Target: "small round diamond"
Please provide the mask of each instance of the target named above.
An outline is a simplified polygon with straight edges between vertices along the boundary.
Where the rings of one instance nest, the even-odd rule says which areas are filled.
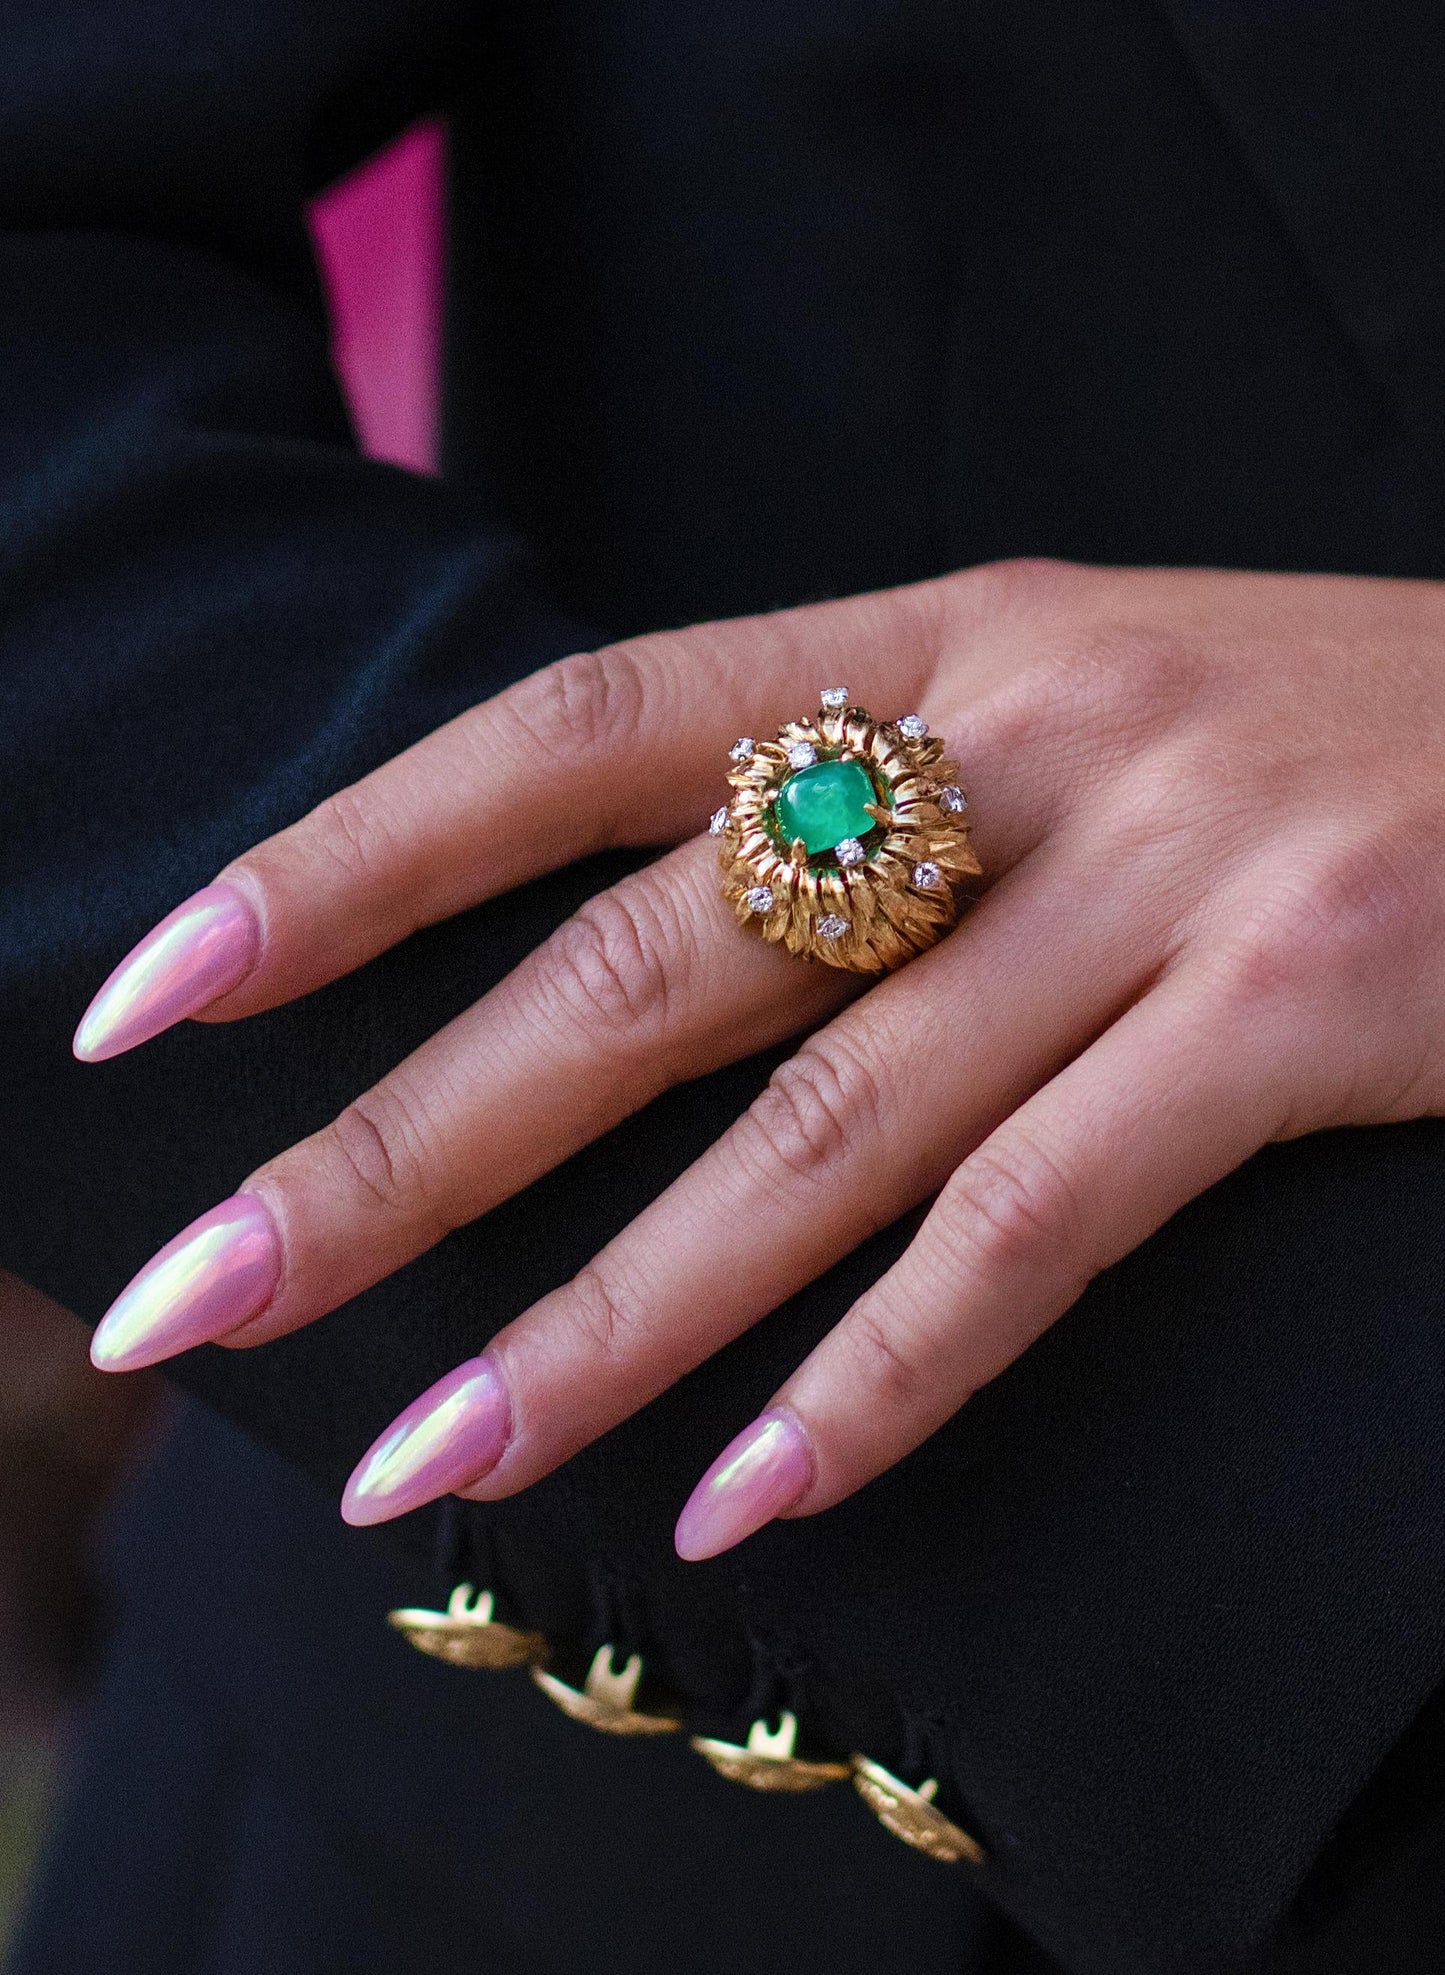
[[[845,866],[856,865],[864,861],[866,854],[863,844],[854,836],[841,840],[835,847],[835,856],[839,864]]]
[[[911,741],[919,741],[926,737],[929,731],[927,722],[918,714],[910,713],[899,719],[896,724],[899,733]]]
[[[798,742],[789,748],[787,758],[789,767],[794,770],[800,770],[813,766],[817,759],[817,749],[809,742]]]
[[[726,827],[728,819],[728,808],[724,805],[714,812],[710,818],[709,827],[710,834],[714,836],[720,836]]]
[[[844,709],[848,704],[849,690],[846,686],[824,688],[821,694],[821,703],[823,707],[832,710]]]
[[[967,798],[961,788],[956,785],[946,785],[939,792],[939,804],[946,812],[961,813],[968,808]]]
[[[774,893],[770,886],[759,886],[749,889],[744,895],[744,903],[750,912],[760,915],[767,915],[774,907]]]
[[[755,740],[751,737],[741,737],[729,751],[731,760],[741,763],[750,760],[755,750]]]
[[[849,922],[840,915],[831,913],[818,920],[817,931],[821,937],[830,941],[834,941],[844,936],[849,930]]]
[[[942,869],[935,861],[927,860],[916,864],[913,873],[913,882],[919,888],[925,890],[937,890],[943,888],[945,881]]]

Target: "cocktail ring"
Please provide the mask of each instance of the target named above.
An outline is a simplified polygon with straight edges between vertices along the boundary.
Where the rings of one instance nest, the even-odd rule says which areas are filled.
[[[849,701],[846,687],[824,689],[818,716],[786,724],[772,742],[743,737],[731,748],[731,798],[711,819],[711,831],[719,840],[724,894],[741,923],[794,952],[853,972],[888,972],[933,945],[957,920],[961,881],[982,873],[969,842],[968,804],[954,764],[918,714],[880,723]]]

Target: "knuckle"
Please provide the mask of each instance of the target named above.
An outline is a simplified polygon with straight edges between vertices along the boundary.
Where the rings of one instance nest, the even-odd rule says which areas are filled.
[[[1410,945],[1425,917],[1416,880],[1397,848],[1377,837],[1350,839],[1296,853],[1280,861],[1254,886],[1242,917],[1223,942],[1219,963],[1226,998],[1247,1004],[1313,993],[1375,974]]]
[[[1084,1231],[1077,1190],[1059,1163],[1031,1138],[1016,1130],[974,1153],[957,1172],[940,1202],[938,1236],[961,1273],[982,1273],[988,1278],[1063,1268],[1084,1273]]]
[[[549,945],[547,970],[552,994],[589,1029],[644,1042],[667,1027],[674,993],[669,964],[669,943],[663,930],[661,910],[642,886],[627,893],[616,889],[594,897],[557,931]]]
[[[1067,734],[1103,769],[1129,760],[1145,745],[1173,726],[1199,689],[1204,663],[1201,653],[1186,643],[1127,625],[1078,623],[1067,620],[1039,634],[1032,654],[1016,678],[1000,712],[1011,720],[1021,743]]]
[[[804,1180],[834,1172],[879,1135],[886,1107],[885,1093],[877,1071],[860,1052],[840,1046],[836,1039],[810,1041],[777,1068],[747,1115],[748,1128],[758,1137],[766,1165]]]
[[[431,1134],[423,1107],[399,1087],[383,1084],[354,1100],[327,1128],[324,1137],[333,1159],[356,1191],[385,1213],[435,1222],[440,1232],[445,1222],[433,1199],[431,1176],[435,1169],[431,1145]]]
[[[642,1323],[642,1304],[626,1292],[620,1283],[611,1282],[595,1263],[588,1263],[572,1280],[567,1306],[568,1320],[589,1355],[612,1363],[626,1357]]]
[[[1160,851],[1171,856],[1192,841],[1217,853],[1219,839],[1218,796],[1222,751],[1212,736],[1179,736],[1130,760],[1127,772],[1113,780],[1110,796],[1109,847],[1111,856],[1143,857]]]
[[[509,698],[510,710],[523,726],[529,740],[549,757],[575,764],[578,755],[607,755],[636,736],[643,720],[644,688],[641,663],[629,644],[619,644],[562,659],[524,680]]]
[[[1193,645],[1161,634],[1124,625],[1105,624],[1070,637],[1048,657],[1054,688],[1071,712],[1095,734],[1117,737],[1122,742],[1155,730],[1166,717],[1195,696],[1203,673],[1204,657]]]
[[[957,572],[944,579],[973,612],[983,607],[991,616],[1011,615],[1020,610],[1035,611],[1041,607],[1074,599],[1080,587],[1091,580],[1092,572],[1080,565],[1054,558],[1022,555],[991,560]]]
[[[323,800],[307,819],[304,842],[308,857],[318,855],[335,867],[349,884],[370,886],[378,877],[385,875],[390,863],[391,838],[378,805],[358,787],[341,788]]]
[[[851,1359],[850,1370],[872,1401],[880,1402],[886,1409],[908,1416],[926,1409],[936,1397],[937,1371],[918,1357],[906,1333],[883,1312],[864,1304],[854,1310],[838,1335],[845,1341]]]

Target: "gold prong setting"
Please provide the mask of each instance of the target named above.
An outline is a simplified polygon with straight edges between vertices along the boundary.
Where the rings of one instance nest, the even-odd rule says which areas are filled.
[[[731,799],[713,817],[709,828],[718,839],[724,894],[741,923],[792,953],[850,971],[875,974],[891,970],[935,943],[955,923],[962,900],[961,886],[982,872],[969,840],[969,810],[958,767],[918,713],[883,723],[850,702],[845,687],[828,687],[821,694],[818,715],[787,723],[770,742],[741,738],[730,752]],[[791,778],[834,762],[862,764],[876,798],[863,805],[872,827],[811,853],[802,836],[783,837],[777,800]]]

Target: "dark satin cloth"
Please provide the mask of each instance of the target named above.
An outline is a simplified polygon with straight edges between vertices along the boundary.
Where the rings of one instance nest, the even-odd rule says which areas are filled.
[[[500,683],[597,636],[911,579],[992,554],[1444,574],[1439,375],[1444,354],[1434,124],[1445,20],[1423,3],[977,0],[733,0],[709,6],[566,0],[519,9],[127,0],[101,12],[57,1],[7,12],[0,84],[0,1013],[0,1256],[89,1319],[157,1245],[465,1005],[622,861],[603,859],[422,935],[348,981],[237,1029],[185,1028],[100,1071],[68,1061],[73,1019],[118,953],[229,856]],[[1384,1883],[1430,1966],[1445,1960],[1429,1871],[1398,1892],[1439,1801],[1425,1705],[1445,1673],[1439,1128],[1428,1124],[1277,1148],[1185,1213],[908,1463],[827,1517],[772,1527],[727,1559],[685,1568],[670,1553],[671,1519],[698,1471],[907,1235],[895,1228],[565,1470],[465,1530],[475,1567],[580,1665],[605,1637],[640,1647],[701,1726],[738,1736],[756,1708],[791,1702],[820,1742],[942,1779],[943,1801],[985,1841],[984,1895],[1077,1975],[1215,1975],[1306,1929],[1343,1970],[1339,1910]],[[177,1376],[330,1488],[399,1405],[586,1258],[719,1132],[768,1072],[752,1062],[671,1095],[557,1174],[320,1325],[263,1353],[196,1352]],[[424,106],[454,112],[457,186],[450,485],[360,462],[348,444],[299,223],[303,194]],[[252,1678],[297,1696],[289,1648],[258,1621]],[[397,1533],[420,1589],[437,1519],[423,1513]],[[174,1489],[159,1534],[185,1548],[195,1504]],[[364,1710],[372,1644],[336,1666]]]

